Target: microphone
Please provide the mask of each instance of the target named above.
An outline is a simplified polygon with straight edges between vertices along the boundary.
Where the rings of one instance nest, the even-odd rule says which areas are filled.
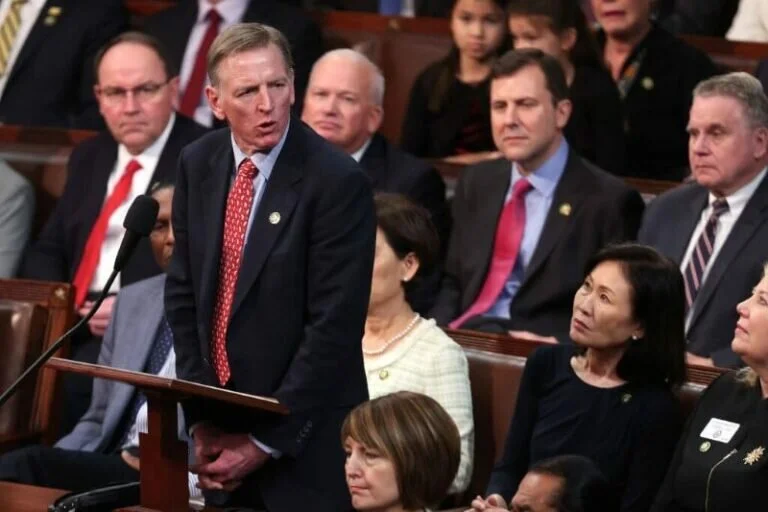
[[[141,238],[149,235],[154,227],[159,209],[158,201],[147,195],[141,195],[134,200],[127,213],[123,223],[126,230],[115,260],[113,270],[98,298],[89,311],[87,315],[65,333],[26,369],[0,396],[0,407],[5,404],[8,400],[32,372],[36,370],[52,357],[53,355],[73,333],[93,317],[106,297],[112,285],[118,274],[126,264]]]

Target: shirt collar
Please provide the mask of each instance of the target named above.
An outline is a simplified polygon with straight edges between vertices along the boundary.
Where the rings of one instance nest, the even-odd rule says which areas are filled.
[[[240,0],[220,0],[215,6],[210,4],[207,0],[198,0],[198,5],[197,24],[206,22],[205,17],[210,10],[214,8],[222,18],[222,24],[227,25],[239,22],[243,17],[248,5],[248,1]]]
[[[267,153],[263,153],[257,152],[250,156],[251,160],[265,180],[269,180],[271,173],[284,145],[288,133],[290,129],[290,119],[279,142]],[[244,159],[249,157],[237,146],[233,135],[231,135],[231,142],[233,150],[235,170]]]
[[[725,197],[730,211],[739,211],[744,208],[762,181],[768,170],[767,166],[748,183],[733,193]],[[708,204],[710,208],[714,201],[718,198],[710,192],[708,196],[709,199]]]
[[[176,115],[172,113],[166,126],[163,131],[157,139],[139,155],[132,155],[122,143],[118,145],[118,162],[124,165],[128,163],[131,159],[135,159],[141,164],[143,169],[154,169],[175,123]]]
[[[551,197],[565,169],[567,163],[569,152],[569,146],[565,138],[562,138],[560,145],[554,154],[537,169],[526,177],[530,183],[532,187],[545,197]],[[512,186],[517,181],[523,177],[518,168],[517,163],[512,163]]]
[[[372,139],[368,138],[364,143],[358,150],[354,152],[350,155],[355,161],[359,163],[361,160],[365,152],[368,148],[370,144]]]

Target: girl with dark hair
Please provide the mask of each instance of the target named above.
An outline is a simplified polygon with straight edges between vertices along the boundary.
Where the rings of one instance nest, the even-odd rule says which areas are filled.
[[[426,68],[417,78],[413,86],[402,130],[401,145],[404,150],[422,158],[436,158],[458,155],[495,152],[496,148],[491,134],[489,97],[491,65],[496,57],[505,51],[507,36],[504,21],[504,0],[454,0],[451,15],[451,28],[454,46],[446,57]]]
[[[477,511],[490,506],[505,507],[531,466],[544,459],[563,454],[582,455],[592,460],[621,494],[621,512],[647,512],[662,481],[681,429],[681,407],[671,390],[685,379],[684,288],[681,272],[673,262],[649,247],[633,244],[624,244],[603,248],[591,262],[582,285],[575,294],[569,338],[576,344],[549,345],[538,349],[528,358],[517,396],[515,411],[501,459],[494,468],[486,498],[478,497],[472,504]]]
[[[586,18],[578,3],[573,0],[511,0],[508,6],[508,25],[516,48],[537,48],[555,57],[563,67],[569,87],[573,110],[564,132],[569,144],[582,156],[605,170],[620,175],[625,173],[625,140],[621,101],[614,83],[601,61],[597,44],[587,25]]]

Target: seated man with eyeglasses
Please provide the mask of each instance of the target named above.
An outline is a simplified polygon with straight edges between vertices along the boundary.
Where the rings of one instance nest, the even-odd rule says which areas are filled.
[[[23,261],[20,275],[25,278],[74,283],[77,313],[84,316],[109,277],[124,232],[123,219],[132,201],[147,190],[154,181],[173,181],[177,159],[182,148],[206,132],[204,127],[174,112],[174,103],[178,93],[178,77],[155,38],[136,32],[125,32],[107,43],[96,56],[94,92],[108,131],[76,146],[68,161],[66,187],[39,237],[31,246]],[[101,341],[111,317],[115,296],[105,300],[87,327],[73,336],[71,357],[79,361],[96,362]],[[63,380],[66,408],[62,423],[62,434],[68,433],[86,409],[90,401],[92,379],[68,374]],[[153,258],[149,243],[143,239],[113,285],[112,291],[162,272]]]

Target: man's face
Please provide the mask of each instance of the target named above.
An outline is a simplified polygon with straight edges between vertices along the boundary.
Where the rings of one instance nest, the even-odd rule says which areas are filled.
[[[375,102],[372,89],[374,76],[371,69],[363,62],[359,62],[353,59],[336,56],[329,56],[318,62],[311,74],[302,112],[302,119],[324,138],[338,146],[350,154],[358,150],[378,129],[382,120],[382,107]]]
[[[650,23],[651,11],[651,0],[591,0],[593,12],[599,24],[608,35],[612,37],[622,38],[634,33],[638,32],[641,28]]]
[[[171,212],[174,188],[163,188],[152,194],[153,198],[159,202],[159,209],[157,219],[149,238],[155,260],[161,268],[165,271],[170,263],[175,243],[171,219]]]
[[[178,77],[169,80],[160,57],[152,49],[139,43],[125,42],[112,47],[104,56],[98,70],[98,82],[94,89],[101,113],[113,137],[135,155],[141,153],[161,135],[167,124],[173,111],[178,92]]]
[[[268,151],[278,144],[286,129],[290,118],[290,110],[295,98],[292,72],[288,69],[280,51],[273,43],[265,47],[249,50],[230,55],[222,60],[218,68],[218,85],[206,87],[206,93],[214,115],[219,119],[228,121],[235,140],[241,150],[247,154]]]
[[[768,150],[768,130],[764,128],[756,128],[751,125],[740,102],[732,98],[723,96],[712,96],[706,97],[696,96],[693,102],[688,123],[689,143],[689,158],[692,174],[698,183],[720,196],[727,196],[744,186],[762,170]]]
[[[563,479],[547,474],[528,473],[521,482],[516,493],[512,499],[511,503],[510,510],[514,512],[558,512],[558,508],[556,504],[557,496],[563,484]]]
[[[560,135],[570,116],[571,106],[569,100],[562,100],[555,106],[546,84],[545,75],[538,66],[530,65],[519,70],[513,75],[494,79],[491,84],[491,123],[495,143],[499,150],[511,161],[516,162],[523,172],[534,172],[557,149]]]

